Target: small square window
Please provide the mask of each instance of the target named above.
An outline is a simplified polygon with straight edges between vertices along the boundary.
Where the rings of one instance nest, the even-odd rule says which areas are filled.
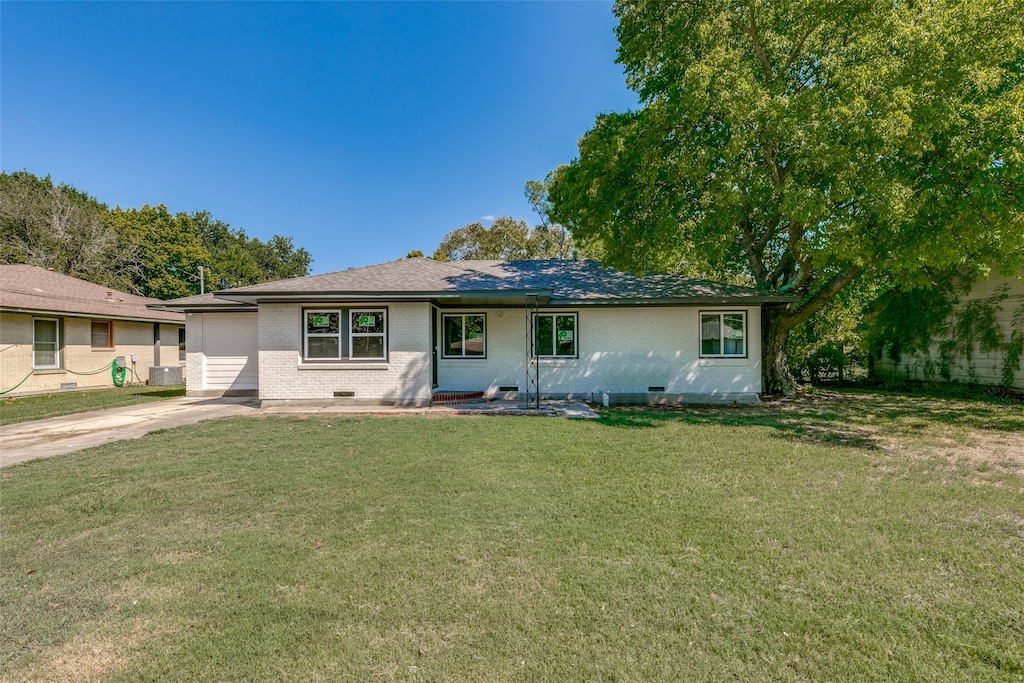
[[[98,349],[108,349],[113,347],[112,330],[112,322],[108,321],[91,321],[91,347]]]

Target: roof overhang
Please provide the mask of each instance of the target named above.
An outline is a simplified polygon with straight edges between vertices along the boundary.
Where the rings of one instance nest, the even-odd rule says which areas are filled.
[[[429,303],[441,307],[479,307],[513,308],[526,306],[528,298],[536,297],[536,305],[564,307],[645,306],[746,306],[781,305],[797,302],[799,297],[770,295],[758,296],[709,296],[642,298],[603,298],[599,299],[553,298],[551,290],[521,290],[493,291],[481,290],[477,291],[403,292],[285,292],[246,295],[233,294],[232,299],[179,305],[165,304],[159,306],[167,310],[191,313],[214,312],[252,312],[261,304],[295,303],[293,304],[383,304],[391,302],[414,303]]]
[[[184,324],[184,320],[135,316],[111,315],[102,313],[72,312],[49,309],[35,308],[28,308],[1,306],[0,311],[8,313],[39,316],[60,317],[100,320],[111,320],[129,322],[172,324]],[[176,313],[180,312],[160,307],[152,310],[162,310],[168,313]]]

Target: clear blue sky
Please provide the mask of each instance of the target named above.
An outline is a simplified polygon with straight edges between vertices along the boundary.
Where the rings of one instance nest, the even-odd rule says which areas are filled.
[[[637,105],[615,60],[614,18],[609,2],[281,3],[39,3],[0,2],[0,164],[4,171],[25,170],[76,186],[113,207],[164,203],[172,212],[202,210],[254,237],[289,236],[312,253],[316,273],[393,260],[418,247],[429,255],[446,232],[485,218],[506,215],[536,221],[523,196],[523,185],[576,156],[576,141],[603,111],[621,111]]]

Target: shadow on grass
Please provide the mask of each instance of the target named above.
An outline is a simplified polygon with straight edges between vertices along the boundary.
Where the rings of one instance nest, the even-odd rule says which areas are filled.
[[[164,398],[181,397],[185,396],[186,391],[184,385],[180,385],[175,388],[171,388],[163,390],[153,391],[142,391],[140,390],[133,393],[139,396],[147,396],[155,398]]]
[[[1024,432],[1024,402],[1009,400],[979,400],[852,391],[826,391],[769,399],[759,405],[745,406],[692,405],[620,407],[602,410],[601,421],[609,426],[638,429],[654,427],[668,422],[697,425],[707,424],[741,427],[766,427],[776,430],[782,438],[822,445],[839,445],[860,448],[879,449],[883,436],[933,435],[948,427],[977,431],[1000,432]]]

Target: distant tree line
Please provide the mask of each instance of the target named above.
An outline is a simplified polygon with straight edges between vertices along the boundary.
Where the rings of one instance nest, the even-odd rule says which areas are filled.
[[[275,235],[265,242],[247,235],[243,229],[235,229],[204,211],[171,213],[164,205],[112,209],[86,193],[66,184],[55,184],[49,176],[41,178],[26,171],[0,174],[0,264],[27,263],[131,293],[164,299],[200,294],[200,266],[206,292],[280,279],[308,275],[312,257],[304,248],[294,246],[291,238]]]

